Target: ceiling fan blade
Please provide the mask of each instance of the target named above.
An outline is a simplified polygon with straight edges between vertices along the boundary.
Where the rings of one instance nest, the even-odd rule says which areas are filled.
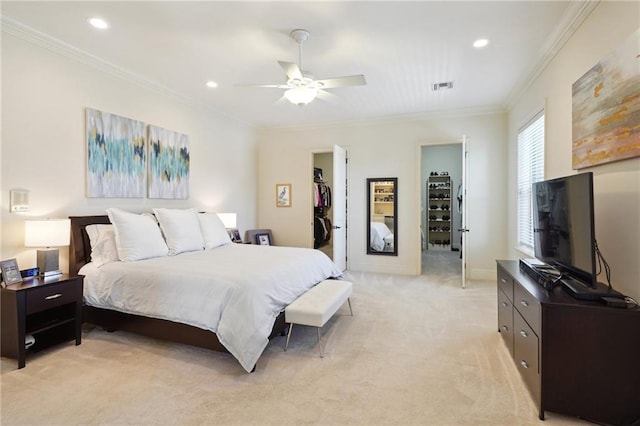
[[[280,106],[283,105],[290,103],[289,102],[286,97],[282,96],[278,99],[278,100],[274,102],[274,105]]]
[[[320,80],[315,80],[315,83],[319,83],[322,88],[330,88],[352,86],[367,85],[364,75],[354,75],[352,76],[348,76],[332,78]]]
[[[287,89],[291,88],[288,85],[284,84],[238,84],[234,86],[237,87],[253,87],[272,88]]]
[[[339,102],[340,98],[337,96],[329,92],[322,90],[318,90],[317,98],[321,99],[321,100],[329,102],[335,104]]]
[[[302,73],[300,69],[297,64],[289,62],[279,61],[278,62],[287,75],[288,79],[293,79],[302,80],[303,78]]]

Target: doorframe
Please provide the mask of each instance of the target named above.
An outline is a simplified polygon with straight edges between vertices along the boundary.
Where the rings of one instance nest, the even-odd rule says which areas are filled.
[[[346,230],[345,234],[346,238],[345,247],[345,260],[346,270],[348,270],[349,264],[349,247],[350,243],[349,228],[349,204],[348,200],[350,179],[349,181],[349,149],[347,146],[336,144],[345,150],[347,162],[345,166],[346,189],[347,199],[345,205],[345,224]],[[309,179],[308,184],[309,191],[312,191],[314,181],[313,179],[314,157],[315,154],[319,154],[334,153],[333,145],[326,147],[322,147],[312,148],[309,152],[309,165],[308,170],[310,171],[307,175]],[[314,210],[313,203],[310,203],[308,213],[308,217],[310,225],[310,231],[308,234],[308,247],[313,249],[314,245]],[[311,199],[313,199],[313,193],[311,193]]]
[[[422,218],[422,213],[421,209],[422,203],[422,149],[424,147],[430,147],[450,145],[459,145],[464,147],[463,140],[466,136],[461,136],[460,138],[425,140],[419,141],[416,145],[416,192],[415,197],[418,201],[418,207],[414,214],[414,223],[416,223],[419,231],[421,230]],[[420,234],[420,238],[418,238],[416,248],[418,255],[418,260],[415,273],[417,275],[421,275],[422,269],[422,234]],[[426,232],[424,229],[422,232]]]

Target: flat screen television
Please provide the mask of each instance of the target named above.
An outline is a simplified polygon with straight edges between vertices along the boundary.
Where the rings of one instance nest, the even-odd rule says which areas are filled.
[[[533,230],[535,258],[557,269],[562,275],[561,282],[570,294],[581,299],[597,299],[603,296],[610,296],[614,293],[609,286],[597,282],[596,244],[594,218],[593,173],[589,172],[534,183],[532,189]]]

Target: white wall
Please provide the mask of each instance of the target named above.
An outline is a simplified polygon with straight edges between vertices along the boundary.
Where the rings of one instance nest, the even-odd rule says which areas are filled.
[[[468,272],[471,278],[495,279],[495,259],[506,254],[506,196],[506,143],[507,119],[505,113],[489,113],[475,115],[385,120],[316,127],[262,130],[258,132],[259,148],[259,226],[272,229],[278,236],[279,243],[310,248],[312,231],[311,210],[311,151],[338,144],[348,149],[348,269],[353,270],[408,274],[420,274],[420,263],[421,177],[419,167],[420,145],[435,141],[461,139],[463,134],[469,135],[469,195],[470,221]],[[398,176],[398,257],[366,255],[366,178]],[[274,198],[275,183],[292,183],[293,204],[291,208],[276,208]]]
[[[254,227],[256,222],[256,208],[257,150],[252,129],[188,102],[115,76],[101,68],[89,65],[7,34],[2,34],[2,144],[1,148],[2,234],[1,248],[2,258],[17,257],[20,268],[35,267],[35,251],[23,247],[23,224],[27,216],[46,217],[65,217],[69,215],[103,214],[106,207],[116,206],[132,211],[148,211],[154,207],[195,207],[202,210],[237,212],[239,227],[243,229]],[[189,135],[191,148],[190,200],[111,199],[85,198],[85,173],[86,169],[84,107],[91,107],[184,133]],[[28,215],[9,214],[9,191],[13,188],[30,189],[31,211]],[[63,248],[61,263],[63,270],[67,267],[67,250]]]
[[[535,112],[546,105],[545,126],[545,174],[547,179],[576,173],[571,166],[572,138],[572,84],[594,65],[614,50],[639,27],[640,2],[600,2],[591,14],[539,76],[522,95],[509,111],[509,182],[509,240],[510,258],[523,257],[516,249],[515,174],[517,131]],[[618,290],[635,298],[640,298],[640,195],[640,157],[581,170],[594,172],[595,218],[596,235],[601,251],[612,268],[612,285]],[[604,282],[606,278],[602,276],[598,279]]]

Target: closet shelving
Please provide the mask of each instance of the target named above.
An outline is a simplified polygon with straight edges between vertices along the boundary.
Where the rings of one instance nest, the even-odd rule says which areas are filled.
[[[451,198],[451,179],[447,171],[443,172],[431,172],[427,180],[426,186],[427,200],[427,215],[426,219],[427,227],[427,248],[435,250],[451,250],[451,244],[452,207]]]
[[[371,220],[385,223],[385,217],[393,217],[394,213],[394,182],[390,181],[382,181],[378,182],[375,182],[372,188],[372,208],[373,216]]]

